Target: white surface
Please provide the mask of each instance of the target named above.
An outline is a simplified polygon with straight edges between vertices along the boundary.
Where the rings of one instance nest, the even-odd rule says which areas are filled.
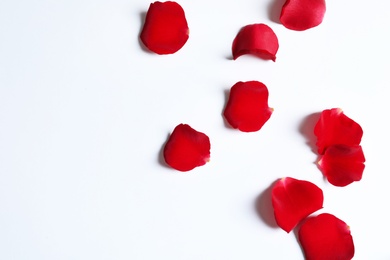
[[[389,4],[382,0],[362,1],[348,0],[327,2],[327,11],[323,24],[305,32],[289,31],[269,16],[281,0],[209,1],[179,1],[186,13],[190,29],[190,37],[186,45],[174,55],[160,56],[145,52],[140,46],[138,37],[142,24],[142,15],[151,3],[144,0],[114,0],[42,1],[2,0],[0,7],[0,259],[133,259],[137,260],[164,259],[176,260],[221,259],[302,259],[303,255],[293,233],[288,234],[274,226],[267,189],[278,178],[288,176],[311,181],[323,189],[325,197],[324,209],[319,211],[332,213],[350,224],[356,248],[355,259],[390,259],[388,236],[390,231],[388,150],[390,145],[389,111],[390,25]],[[321,173],[314,164],[316,157],[304,133],[310,133],[313,122],[307,120],[310,115],[331,107],[341,107],[348,116],[360,123],[364,131],[362,143],[367,162],[362,181],[343,188],[334,187],[323,180]],[[260,132],[242,133],[225,127],[221,114],[225,103],[225,93],[236,81],[259,80],[268,86],[270,93],[269,103],[276,111]],[[177,172],[161,164],[161,149],[169,134],[178,123],[187,123],[211,138],[211,162],[188,173]],[[267,23],[279,36],[280,48],[275,62],[244,56],[231,61],[231,42],[240,28],[250,23]]]

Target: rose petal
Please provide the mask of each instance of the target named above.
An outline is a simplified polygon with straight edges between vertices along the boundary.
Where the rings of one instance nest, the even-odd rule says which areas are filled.
[[[322,23],[325,14],[326,8],[325,0],[287,0],[283,6],[281,11],[280,20],[283,25],[287,28],[292,30],[301,31],[309,29],[317,26]]]
[[[359,145],[363,134],[363,131],[360,125],[345,115],[340,108],[331,108],[333,109],[324,110],[321,114],[320,118],[314,128],[314,133],[317,137],[317,141],[318,153],[322,155],[328,146],[339,144],[352,146]]]
[[[323,207],[323,192],[319,187],[312,183],[307,181],[299,180],[289,177],[279,179],[272,190],[272,204],[274,209],[274,213],[277,224],[284,230],[289,233],[297,224],[309,215]]]
[[[268,106],[268,89],[263,83],[256,81],[249,81],[247,82],[238,82],[231,87],[229,99],[224,110],[224,116],[228,122],[233,128],[237,128],[241,131],[246,132],[252,132],[260,130],[263,125],[268,121],[273,111],[273,109]]]
[[[354,255],[354,245],[349,226],[343,221],[332,215],[327,213],[323,213],[315,217],[311,217],[304,222],[299,230],[298,237],[304,251],[306,260],[327,260],[331,259],[348,260],[352,259]]]
[[[266,60],[276,60],[276,54],[278,50],[279,46],[278,39],[276,35],[272,29],[268,26],[264,24],[252,24],[244,27],[240,30],[233,42],[232,48],[233,58],[235,60],[240,56],[246,54],[251,54]]]
[[[197,131],[192,128],[186,124],[180,124],[176,126],[165,145],[163,153],[165,161],[169,165],[173,168],[180,171],[187,171],[191,170],[196,167],[201,166],[208,162],[210,158],[210,144],[209,137],[203,133]]]
[[[360,145],[353,146],[339,145],[330,146],[326,149],[324,154],[318,163],[319,167],[330,183],[336,186],[342,187],[350,184],[355,181],[360,181],[362,177],[363,171],[365,167],[364,163],[365,159],[362,149]]]
[[[150,50],[158,54],[171,54],[176,52],[182,48],[189,38],[189,30],[184,11],[178,3],[170,1],[164,2],[157,2],[151,3],[147,12],[144,25],[140,37],[145,46]]]

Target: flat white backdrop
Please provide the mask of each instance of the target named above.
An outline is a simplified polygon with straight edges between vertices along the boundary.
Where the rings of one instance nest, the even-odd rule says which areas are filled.
[[[356,250],[355,259],[390,260],[388,237],[390,231],[388,150],[390,146],[388,116],[389,111],[390,25],[389,4],[382,0],[362,1],[327,1],[327,11],[323,23],[318,27],[302,32],[288,30],[276,22],[283,0],[203,1],[178,0],[185,11],[190,29],[190,37],[186,45],[174,55],[160,56],[149,53],[142,48],[138,38],[150,2],[143,0],[69,0],[49,1],[3,0],[0,4],[0,259],[90,259],[173,260],[304,259],[294,231],[288,234],[275,225],[270,204],[270,186],[279,178],[287,176],[311,181],[323,189],[325,199],[322,211],[333,214],[350,224]],[[337,106],[362,126],[364,133],[362,144],[367,162],[362,180],[343,188],[335,187],[326,182],[315,164],[317,156],[313,149],[313,128],[317,112]],[[229,128],[221,117],[229,89],[235,82],[257,80],[267,85],[270,93],[269,104],[275,110],[270,119],[258,133],[243,133]],[[168,168],[161,157],[161,150],[170,132],[178,123],[186,123],[208,135],[211,141],[211,162],[184,174]],[[280,47],[275,63],[244,55],[233,62],[231,55],[231,42],[241,27],[254,23],[265,23],[273,29],[279,38]]]

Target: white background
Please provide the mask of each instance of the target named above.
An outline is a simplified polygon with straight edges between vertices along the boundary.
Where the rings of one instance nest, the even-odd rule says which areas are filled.
[[[64,0],[52,1],[2,0],[0,4],[0,259],[84,259],[179,260],[304,259],[294,231],[288,234],[276,226],[270,204],[270,186],[279,178],[287,176],[311,181],[323,189],[325,199],[322,211],[333,214],[350,225],[356,249],[355,259],[390,260],[389,235],[390,230],[389,113],[390,23],[389,4],[382,0],[362,1],[358,0],[328,1],[324,22],[318,27],[302,32],[288,30],[277,22],[283,0],[200,1],[179,0],[185,11],[190,29],[190,37],[186,45],[176,54],[163,56],[148,53],[141,47],[138,36],[142,27],[142,20],[151,2],[143,0]],[[317,156],[313,149],[313,127],[317,112],[337,106],[363,127],[362,145],[367,161],[362,180],[343,188],[335,187],[325,181],[315,164]],[[270,93],[269,105],[275,109],[270,119],[258,133],[244,133],[228,128],[221,115],[226,101],[226,93],[235,82],[257,80],[267,85]],[[178,123],[186,123],[209,136],[211,141],[211,162],[185,174],[166,167],[160,152],[170,132]],[[265,23],[273,29],[279,38],[280,47],[275,63],[244,55],[233,62],[231,58],[231,42],[241,27],[254,23]]]

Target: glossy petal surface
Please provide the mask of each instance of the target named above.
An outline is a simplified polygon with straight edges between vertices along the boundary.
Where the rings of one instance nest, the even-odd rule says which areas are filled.
[[[233,55],[233,59],[237,59],[240,56],[246,54],[251,54],[263,59],[276,61],[276,54],[278,50],[279,46],[278,39],[276,35],[272,29],[268,26],[264,24],[252,24],[244,27],[240,30],[233,42],[232,51]]]
[[[283,6],[281,11],[280,20],[283,25],[287,28],[292,30],[301,31],[309,29],[317,26],[322,23],[325,14],[326,8],[325,0],[287,0]]]
[[[182,48],[189,38],[189,30],[184,11],[178,3],[170,1],[164,2],[157,2],[151,3],[145,18],[145,22],[140,37],[145,46],[151,51],[160,54],[171,54],[176,52]]]
[[[165,145],[163,153],[166,163],[173,168],[180,171],[188,171],[198,166],[201,166],[208,162],[210,157],[210,144],[209,137],[203,133],[197,131],[192,128],[186,124],[180,124],[176,126]]]
[[[347,145],[352,146],[360,144],[363,133],[361,126],[353,120],[346,116],[340,108],[333,108],[322,111],[319,121],[315,124],[314,133],[317,138],[318,154],[323,155],[327,147],[334,145]]]
[[[330,183],[336,186],[342,187],[350,184],[355,181],[360,181],[365,167],[364,163],[365,159],[362,149],[360,145],[353,146],[339,145],[335,145],[327,148],[324,155],[323,155],[318,163],[319,167]]]
[[[289,177],[278,180],[272,190],[272,204],[274,209],[274,213],[277,224],[288,233],[301,221],[309,215],[323,207],[323,192],[319,187],[312,183],[307,181],[299,180]]]
[[[354,254],[354,245],[349,226],[343,221],[332,215],[327,213],[323,213],[315,217],[310,218],[302,224],[298,234],[298,237],[304,251],[306,260],[328,260],[332,259],[343,260],[349,260],[353,258]]]
[[[263,83],[256,81],[248,81],[246,82],[237,82],[231,89],[229,98],[224,111],[224,116],[227,121],[232,127],[244,132],[252,132],[260,130],[264,124],[268,121],[273,111],[273,109],[268,106],[268,89]]]

